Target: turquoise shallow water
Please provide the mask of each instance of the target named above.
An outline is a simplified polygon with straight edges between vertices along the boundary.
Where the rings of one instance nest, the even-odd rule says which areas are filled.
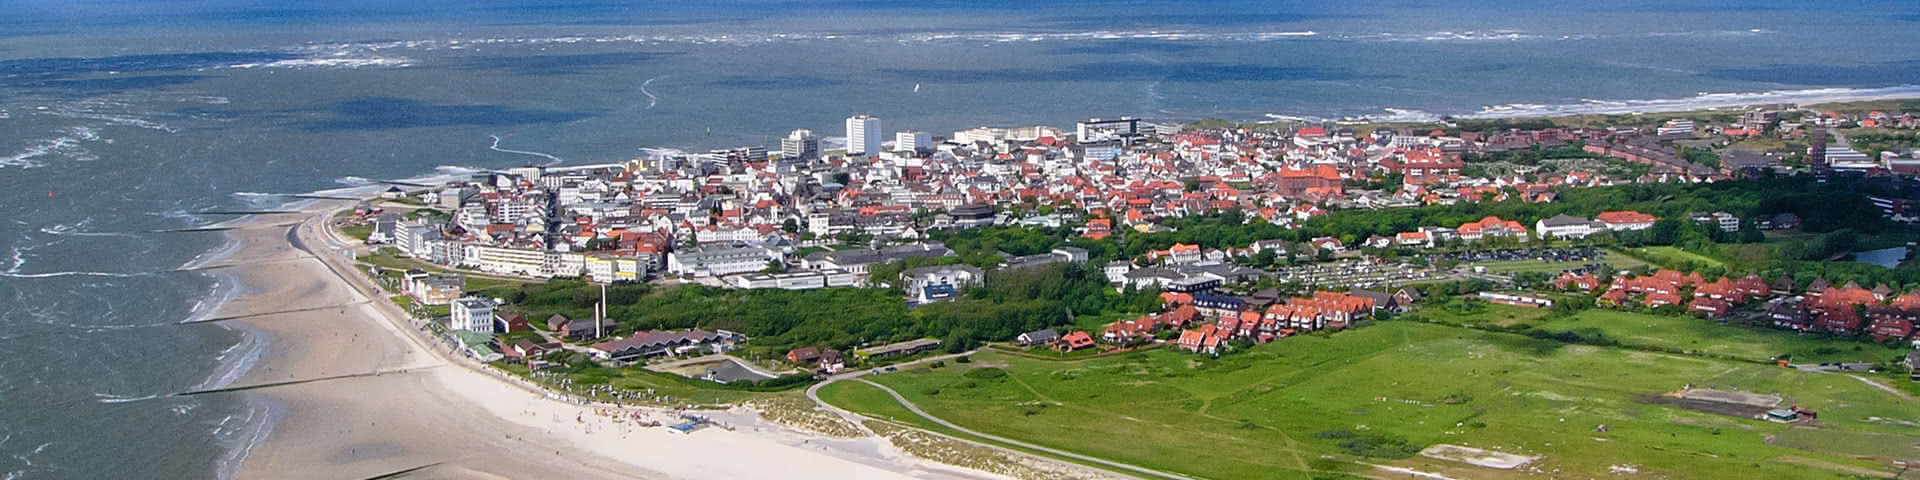
[[[860,112],[880,116],[887,130],[918,129],[943,134],[973,125],[1059,124],[1086,117],[1130,115],[1167,120],[1285,116],[1410,118],[1643,109],[1916,92],[1920,22],[1909,2],[1858,2],[1833,10],[1824,4],[1731,3],[1536,5],[1541,2],[1394,2],[1361,6],[1249,3],[1093,2],[741,2],[554,7],[532,2],[348,2],[319,7],[232,2],[13,2],[0,6],[0,232],[0,359],[0,478],[212,478],[270,425],[271,408],[242,397],[146,398],[228,381],[273,342],[216,326],[171,326],[247,289],[229,280],[194,274],[148,274],[219,256],[224,240],[216,234],[136,233],[206,223],[192,211],[275,205],[265,193],[306,192],[463,168],[621,160],[655,151],[767,144],[794,127],[838,134],[841,118]]]

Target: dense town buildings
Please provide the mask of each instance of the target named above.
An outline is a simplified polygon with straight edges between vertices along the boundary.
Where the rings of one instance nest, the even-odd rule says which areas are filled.
[[[382,215],[369,239],[419,260],[481,273],[536,278],[579,277],[598,282],[636,282],[666,275],[723,287],[801,289],[869,285],[872,267],[909,258],[956,254],[928,237],[935,230],[1001,225],[1068,227],[1087,240],[1163,229],[1167,220],[1231,210],[1285,228],[1343,209],[1374,209],[1509,200],[1554,202],[1559,191],[1629,182],[1712,182],[1741,172],[1694,163],[1678,152],[1701,139],[1826,128],[1844,123],[1824,114],[1798,124],[1782,122],[1778,110],[1755,110],[1728,124],[1674,120],[1654,127],[1557,128],[1466,131],[1379,127],[1363,132],[1342,124],[1217,128],[1171,128],[1128,117],[1081,121],[1068,130],[1045,126],[971,128],[942,138],[913,130],[890,135],[875,116],[847,118],[848,148],[823,152],[820,136],[802,128],[771,144],[642,157],[616,164],[519,168],[484,172],[440,188],[390,191],[436,210],[437,215]],[[1590,218],[1571,215],[1517,219],[1492,216],[1456,225],[1424,225],[1398,234],[1365,238],[1316,238],[1296,246],[1272,240],[1217,250],[1186,244],[1101,266],[1116,286],[1192,292],[1288,272],[1265,272],[1236,265],[1234,261],[1272,250],[1283,256],[1382,248],[1419,249],[1486,242],[1515,246],[1542,239],[1565,240],[1648,229],[1661,219],[1636,211],[1603,211]],[[1470,175],[1469,157],[1577,145],[1593,156],[1652,166],[1645,177],[1618,178],[1588,171],[1541,171],[1520,175]],[[985,275],[955,269],[905,279],[912,303],[936,302]],[[429,305],[453,302],[453,279],[409,279],[407,291]],[[1726,212],[1701,212],[1687,218],[1733,233],[1747,222]],[[1808,156],[1833,168],[1863,161],[1819,144]],[[1086,260],[1084,253],[1004,259],[1003,267]],[[1877,205],[1897,219],[1914,217],[1901,199]],[[1908,126],[1910,115],[1851,119]],[[1797,218],[1767,218],[1753,221],[1766,229],[1799,222]],[[1379,282],[1424,278],[1422,272],[1382,275]],[[1899,162],[1887,160],[1864,169],[1892,172]],[[1905,159],[1911,152],[1890,152],[1886,159]]]

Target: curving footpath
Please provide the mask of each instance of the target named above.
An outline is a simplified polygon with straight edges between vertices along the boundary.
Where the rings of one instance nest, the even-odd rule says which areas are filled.
[[[1018,440],[984,433],[963,427],[929,414],[891,388],[860,377],[867,375],[869,371],[861,371],[834,377],[826,381],[815,384],[806,391],[807,396],[822,407],[852,422],[862,430],[867,431],[855,414],[831,405],[819,398],[817,392],[820,388],[840,380],[855,380],[878,388],[887,393],[903,406],[915,414],[944,427],[966,434],[1007,445],[1047,453],[1052,455],[1153,477],[1180,480],[1197,480],[1193,477],[1136,466],[1034,444]],[[948,356],[923,359],[922,362],[967,355],[975,352],[967,352]],[[1021,455],[1031,455],[1024,452],[1007,450]],[[1001,446],[982,444],[995,448],[1006,450]]]

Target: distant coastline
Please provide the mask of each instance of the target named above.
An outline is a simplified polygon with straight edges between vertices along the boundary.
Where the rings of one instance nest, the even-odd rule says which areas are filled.
[[[1386,107],[1386,115],[1331,117],[1271,113],[1258,122],[1272,122],[1408,124],[1438,123],[1446,119],[1491,120],[1567,118],[1594,115],[1602,116],[1692,112],[1738,109],[1762,105],[1795,104],[1805,107],[1844,103],[1920,99],[1920,84],[1873,88],[1824,88],[1735,93],[1702,93],[1693,97],[1660,99],[1608,100],[1590,100],[1580,103],[1550,105],[1542,104],[1508,104],[1487,106],[1475,113],[1445,114]]]

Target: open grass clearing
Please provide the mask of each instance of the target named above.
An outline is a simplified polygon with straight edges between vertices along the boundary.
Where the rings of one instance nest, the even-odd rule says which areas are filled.
[[[1704,267],[1715,267],[1724,266],[1724,263],[1719,260],[1675,247],[1669,246],[1636,247],[1630,251],[1641,257],[1649,259],[1663,267],[1676,267],[1689,264],[1698,265]]]
[[[1763,460],[1788,455],[1854,468],[1884,468],[1883,464],[1845,457],[1846,453],[1767,444],[1765,436],[1785,431],[1786,425],[1709,414],[1647,403],[1641,398],[1679,389],[1686,384],[1785,396],[1820,412],[1824,428],[1920,438],[1920,428],[1864,421],[1865,417],[1920,418],[1920,408],[1844,376],[1802,372],[1765,365],[1581,345],[1413,322],[1386,322],[1329,336],[1300,336],[1216,359],[1163,350],[1069,362],[1034,360],[993,353],[978,354],[973,365],[1000,364],[1004,374],[972,374],[973,366],[914,370],[875,377],[934,415],[977,430],[1118,461],[1210,478],[1306,478],[1310,472],[1341,472],[1360,463],[1381,463],[1426,471],[1458,471],[1460,464],[1412,456],[1394,443],[1397,438],[1414,448],[1443,443],[1542,458],[1524,469],[1599,477],[1621,463],[1671,478],[1826,478],[1831,471]],[[836,405],[886,418],[911,415],[876,389],[836,384],[823,393]]]
[[[1688,351],[1755,362],[1767,362],[1779,355],[1790,355],[1795,363],[1850,362],[1882,362],[1904,355],[1905,349],[1818,334],[1789,332],[1769,329],[1721,324],[1715,321],[1686,316],[1646,314],[1604,309],[1591,309],[1572,316],[1557,318],[1534,324],[1534,329],[1551,332],[1571,332],[1592,338],[1600,336],[1631,346],[1677,351]]]
[[[726,389],[701,385],[705,381],[678,377],[671,373],[657,372],[636,368],[587,368],[576,372],[539,376],[530,375],[526,367],[515,364],[501,364],[499,368],[559,390],[604,401],[616,401],[674,407],[722,406],[736,404],[769,395],[781,394]],[[620,398],[610,394],[609,389],[632,393],[632,398]]]
[[[1459,326],[1488,326],[1509,327],[1532,324],[1549,313],[1546,309],[1487,303],[1474,303],[1471,311],[1457,312],[1441,307],[1422,308],[1417,314],[1428,321]]]

